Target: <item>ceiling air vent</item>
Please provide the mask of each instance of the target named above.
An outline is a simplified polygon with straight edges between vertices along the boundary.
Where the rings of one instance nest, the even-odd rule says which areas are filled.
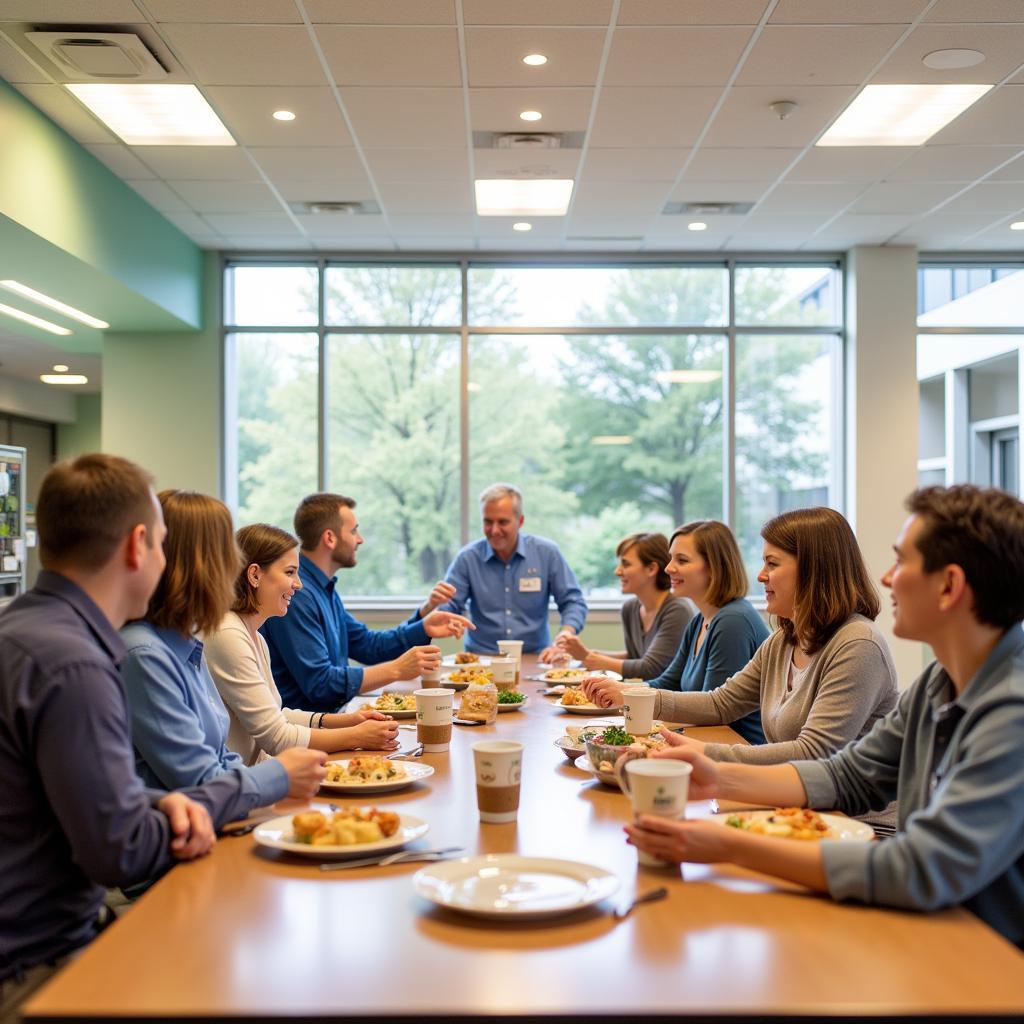
[[[151,81],[166,78],[168,73],[154,56],[140,37],[133,33],[119,32],[85,32],[69,30],[57,31],[27,31],[24,37],[38,49],[72,81],[112,82]]]
[[[318,201],[295,201],[288,204],[294,214],[341,215],[351,216],[360,215],[375,215],[381,212],[379,204],[375,200],[352,201],[322,200]]]
[[[501,132],[473,131],[473,145],[475,149],[488,150],[526,150],[533,151],[563,149],[581,149],[585,133],[581,132],[547,133],[543,132]]]
[[[709,201],[679,202],[667,202],[663,208],[662,213],[666,215],[708,216],[725,215],[740,215],[748,213],[753,207],[754,202],[728,202],[707,200]]]

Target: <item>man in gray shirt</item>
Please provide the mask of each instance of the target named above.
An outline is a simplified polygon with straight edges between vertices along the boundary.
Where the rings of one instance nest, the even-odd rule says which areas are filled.
[[[894,563],[881,582],[892,592],[895,635],[930,644],[937,659],[901,697],[896,708],[863,737],[827,759],[774,766],[719,764],[684,746],[662,753],[692,763],[691,798],[720,797],[763,805],[837,808],[852,816],[879,809],[898,799],[898,831],[893,839],[879,843],[794,843],[699,821],[676,822],[645,815],[627,831],[633,844],[657,857],[671,861],[731,862],[797,882],[835,897],[923,911],[962,904],[1011,941],[1024,948],[1024,633],[1024,504],[1004,492],[964,486],[918,490],[906,502],[911,514],[897,538]]]

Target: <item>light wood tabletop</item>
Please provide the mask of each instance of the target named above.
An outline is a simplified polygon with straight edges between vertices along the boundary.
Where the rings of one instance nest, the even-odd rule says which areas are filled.
[[[413,892],[415,864],[321,872],[317,862],[258,847],[250,836],[221,839],[209,857],[174,869],[27,1005],[27,1017],[69,1020],[211,1018],[402,1020],[447,1018],[694,1017],[800,1016],[858,1018],[934,1015],[1012,1017],[1024,1014],[1024,955],[962,909],[928,915],[840,904],[793,886],[726,866],[641,869],[621,830],[630,815],[627,798],[571,766],[553,744],[567,724],[586,720],[561,713],[537,683],[523,682],[530,701],[523,710],[502,714],[494,726],[455,729],[449,753],[423,755],[436,774],[409,789],[356,801],[325,794],[324,800],[386,808],[419,816],[431,826],[421,845],[465,847],[466,854],[510,852],[583,861],[615,872],[622,886],[612,901],[550,921],[504,923],[473,918],[435,907]],[[517,824],[489,825],[478,822],[470,744],[485,737],[514,738],[524,742],[522,797]],[[662,884],[669,888],[669,899],[637,908],[625,921],[614,921],[609,909]],[[717,741],[739,739],[727,728],[692,729],[696,737]],[[714,807],[691,803],[688,815],[708,814]]]

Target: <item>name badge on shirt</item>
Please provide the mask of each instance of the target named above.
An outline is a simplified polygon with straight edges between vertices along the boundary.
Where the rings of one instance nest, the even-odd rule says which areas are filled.
[[[519,581],[519,592],[524,593],[539,593],[542,589],[542,582],[539,577],[533,576],[531,577],[522,577]]]

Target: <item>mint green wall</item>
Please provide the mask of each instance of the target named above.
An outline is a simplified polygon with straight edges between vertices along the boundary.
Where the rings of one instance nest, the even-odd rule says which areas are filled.
[[[70,423],[59,424],[57,428],[57,459],[66,459],[82,454],[101,450],[101,414],[102,402],[100,394],[80,394],[73,397],[75,409],[75,420]]]
[[[102,450],[133,459],[155,475],[158,488],[173,487],[220,495],[222,385],[221,381],[219,260],[216,254],[208,253],[204,265],[204,329],[194,332],[162,333],[107,332],[103,344]]]

